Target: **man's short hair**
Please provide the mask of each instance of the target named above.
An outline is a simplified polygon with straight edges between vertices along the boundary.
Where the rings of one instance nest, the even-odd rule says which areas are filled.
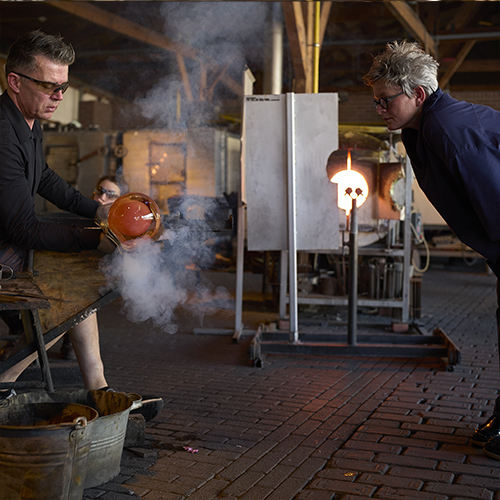
[[[413,94],[416,87],[420,86],[424,89],[427,97],[436,91],[438,87],[437,73],[439,64],[433,57],[425,52],[420,44],[416,42],[408,42],[404,40],[400,42],[394,41],[386,45],[385,51],[376,56],[368,73],[363,78],[366,85],[373,86],[377,81],[381,81],[388,86],[400,87],[409,98]]]
[[[6,76],[12,72],[30,73],[36,69],[36,56],[43,56],[55,63],[68,66],[74,62],[75,58],[75,52],[72,46],[66,43],[60,35],[52,35],[46,34],[39,30],[35,30],[21,35],[11,47],[7,59],[5,70]]]

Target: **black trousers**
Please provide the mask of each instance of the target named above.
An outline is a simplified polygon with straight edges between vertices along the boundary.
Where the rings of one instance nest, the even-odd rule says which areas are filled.
[[[496,285],[497,299],[496,319],[497,327],[497,332],[499,355],[500,357],[500,279],[497,279],[497,287]],[[500,417],[500,395],[496,399],[494,410],[493,414]]]

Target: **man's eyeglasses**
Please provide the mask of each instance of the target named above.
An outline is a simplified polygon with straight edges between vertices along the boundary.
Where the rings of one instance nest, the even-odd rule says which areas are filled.
[[[95,189],[94,194],[103,195],[107,196],[109,198],[118,198],[119,194],[115,191],[106,189],[101,186],[97,186]]]
[[[379,105],[384,109],[388,109],[389,103],[390,101],[403,94],[405,92],[401,92],[393,96],[385,98],[375,99],[373,100],[373,104],[376,110]]]
[[[53,95],[60,91],[63,93],[65,93],[69,86],[69,82],[65,82],[61,84],[54,83],[50,82],[40,81],[25,75],[15,72],[11,72],[17,75],[27,79],[37,84],[38,88],[44,93],[48,95]]]

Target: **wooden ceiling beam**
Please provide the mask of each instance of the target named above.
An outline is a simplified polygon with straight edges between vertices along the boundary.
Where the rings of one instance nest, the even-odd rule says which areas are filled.
[[[448,22],[445,28],[446,31],[455,33],[466,28],[470,21],[479,10],[481,2],[472,1],[470,2],[462,2],[452,19]],[[456,43],[448,44],[443,44],[441,43],[439,47],[439,58],[442,59],[448,57],[456,46]]]
[[[455,32],[459,31],[463,29],[468,25],[471,20],[481,7],[481,2],[471,1],[466,1],[464,2],[460,2],[460,6],[450,21],[446,25],[445,30],[449,32]]]
[[[314,56],[314,46],[315,4],[314,0],[306,2],[307,10],[306,18],[307,22],[306,39],[307,52],[306,75],[306,84],[305,93],[313,93],[313,78]]]
[[[186,67],[184,57],[180,54],[176,53],[177,61],[184,87],[184,89],[188,102],[192,102],[193,98],[190,81],[189,80],[189,76]]]
[[[99,98],[104,98],[112,102],[122,104],[131,104],[131,101],[118,96],[113,93],[103,89],[97,86],[89,84],[85,82],[78,78],[72,77],[70,76],[71,87],[77,88],[81,92],[85,92],[93,95]]]
[[[164,35],[149,29],[134,22],[95,6],[90,2],[72,2],[48,1],[44,3],[66,12],[121,34],[129,38],[133,38],[149,45],[161,48],[168,51],[172,51],[195,60],[202,58],[202,54],[189,46],[177,43]]]
[[[475,44],[477,40],[470,40],[463,45],[453,63],[444,73],[439,80],[439,86],[444,89],[454,74],[456,73],[458,69],[465,59]]]
[[[103,9],[96,7],[90,2],[73,2],[47,1],[45,3],[81,18],[126,36],[155,47],[175,53],[180,64],[179,69],[182,75],[183,70],[184,58],[190,58],[200,63],[204,61],[209,63],[216,71],[221,70],[220,66],[209,59],[206,55],[187,45],[178,43],[174,41],[162,34],[149,29],[134,22],[117,15],[110,13]],[[243,94],[243,86],[231,78],[230,75],[224,74],[221,80],[228,88],[239,95]],[[192,95],[189,85],[186,88],[186,95]],[[183,78],[184,83],[186,83],[184,76]]]
[[[435,57],[437,56],[437,47],[435,41],[413,9],[408,4],[406,1],[401,1],[383,0],[387,8],[407,31],[424,45],[425,50]]]
[[[302,2],[295,1],[293,2],[282,2],[282,7],[284,15],[286,30],[291,52],[295,78],[295,92],[312,92],[313,82],[314,26],[314,15],[315,17],[314,1]],[[319,26],[319,39],[320,51],[324,38],[332,4],[329,0],[328,2],[321,2],[321,8]]]
[[[207,90],[207,95],[211,100],[215,87],[218,83],[223,78],[225,74],[236,58],[238,56],[234,55],[226,64],[225,66],[219,73],[215,79]]]
[[[478,73],[483,72],[487,73],[492,72],[500,72],[500,59],[489,59],[485,60],[464,60],[457,70],[456,73]],[[443,61],[440,67],[447,71],[449,66],[453,63],[453,61],[447,62]]]
[[[332,1],[326,1],[322,3],[320,19],[320,49],[321,49],[326,31],[331,10],[332,5]]]
[[[286,29],[289,42],[296,83],[296,91],[301,92],[305,91],[305,85],[307,61],[307,53],[306,28],[302,11],[302,2],[295,2],[282,2],[282,7],[284,15]]]

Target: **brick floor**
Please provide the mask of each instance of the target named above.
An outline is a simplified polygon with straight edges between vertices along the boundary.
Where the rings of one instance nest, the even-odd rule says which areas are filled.
[[[187,310],[178,313],[179,332],[168,335],[146,324],[132,325],[119,311],[119,301],[99,312],[103,352],[109,384],[119,390],[160,394],[166,403],[160,415],[147,425],[147,448],[154,452],[152,457],[143,458],[125,449],[120,476],[108,484],[84,491],[84,499],[116,500],[134,497],[149,500],[209,500],[218,498],[248,500],[357,500],[371,498],[400,500],[499,500],[500,462],[489,459],[468,441],[475,427],[491,413],[499,385],[497,345],[495,321],[495,279],[490,275],[431,269],[424,277],[422,288],[422,317],[418,323],[429,332],[440,326],[461,349],[462,363],[449,372],[438,359],[270,355],[262,368],[254,368],[248,356],[249,337],[236,344],[229,335],[193,335],[196,326]],[[232,328],[234,319],[231,314],[206,316],[202,326]],[[273,313],[256,308],[245,312],[245,325],[273,319]],[[198,450],[196,454],[184,450],[185,445]]]

